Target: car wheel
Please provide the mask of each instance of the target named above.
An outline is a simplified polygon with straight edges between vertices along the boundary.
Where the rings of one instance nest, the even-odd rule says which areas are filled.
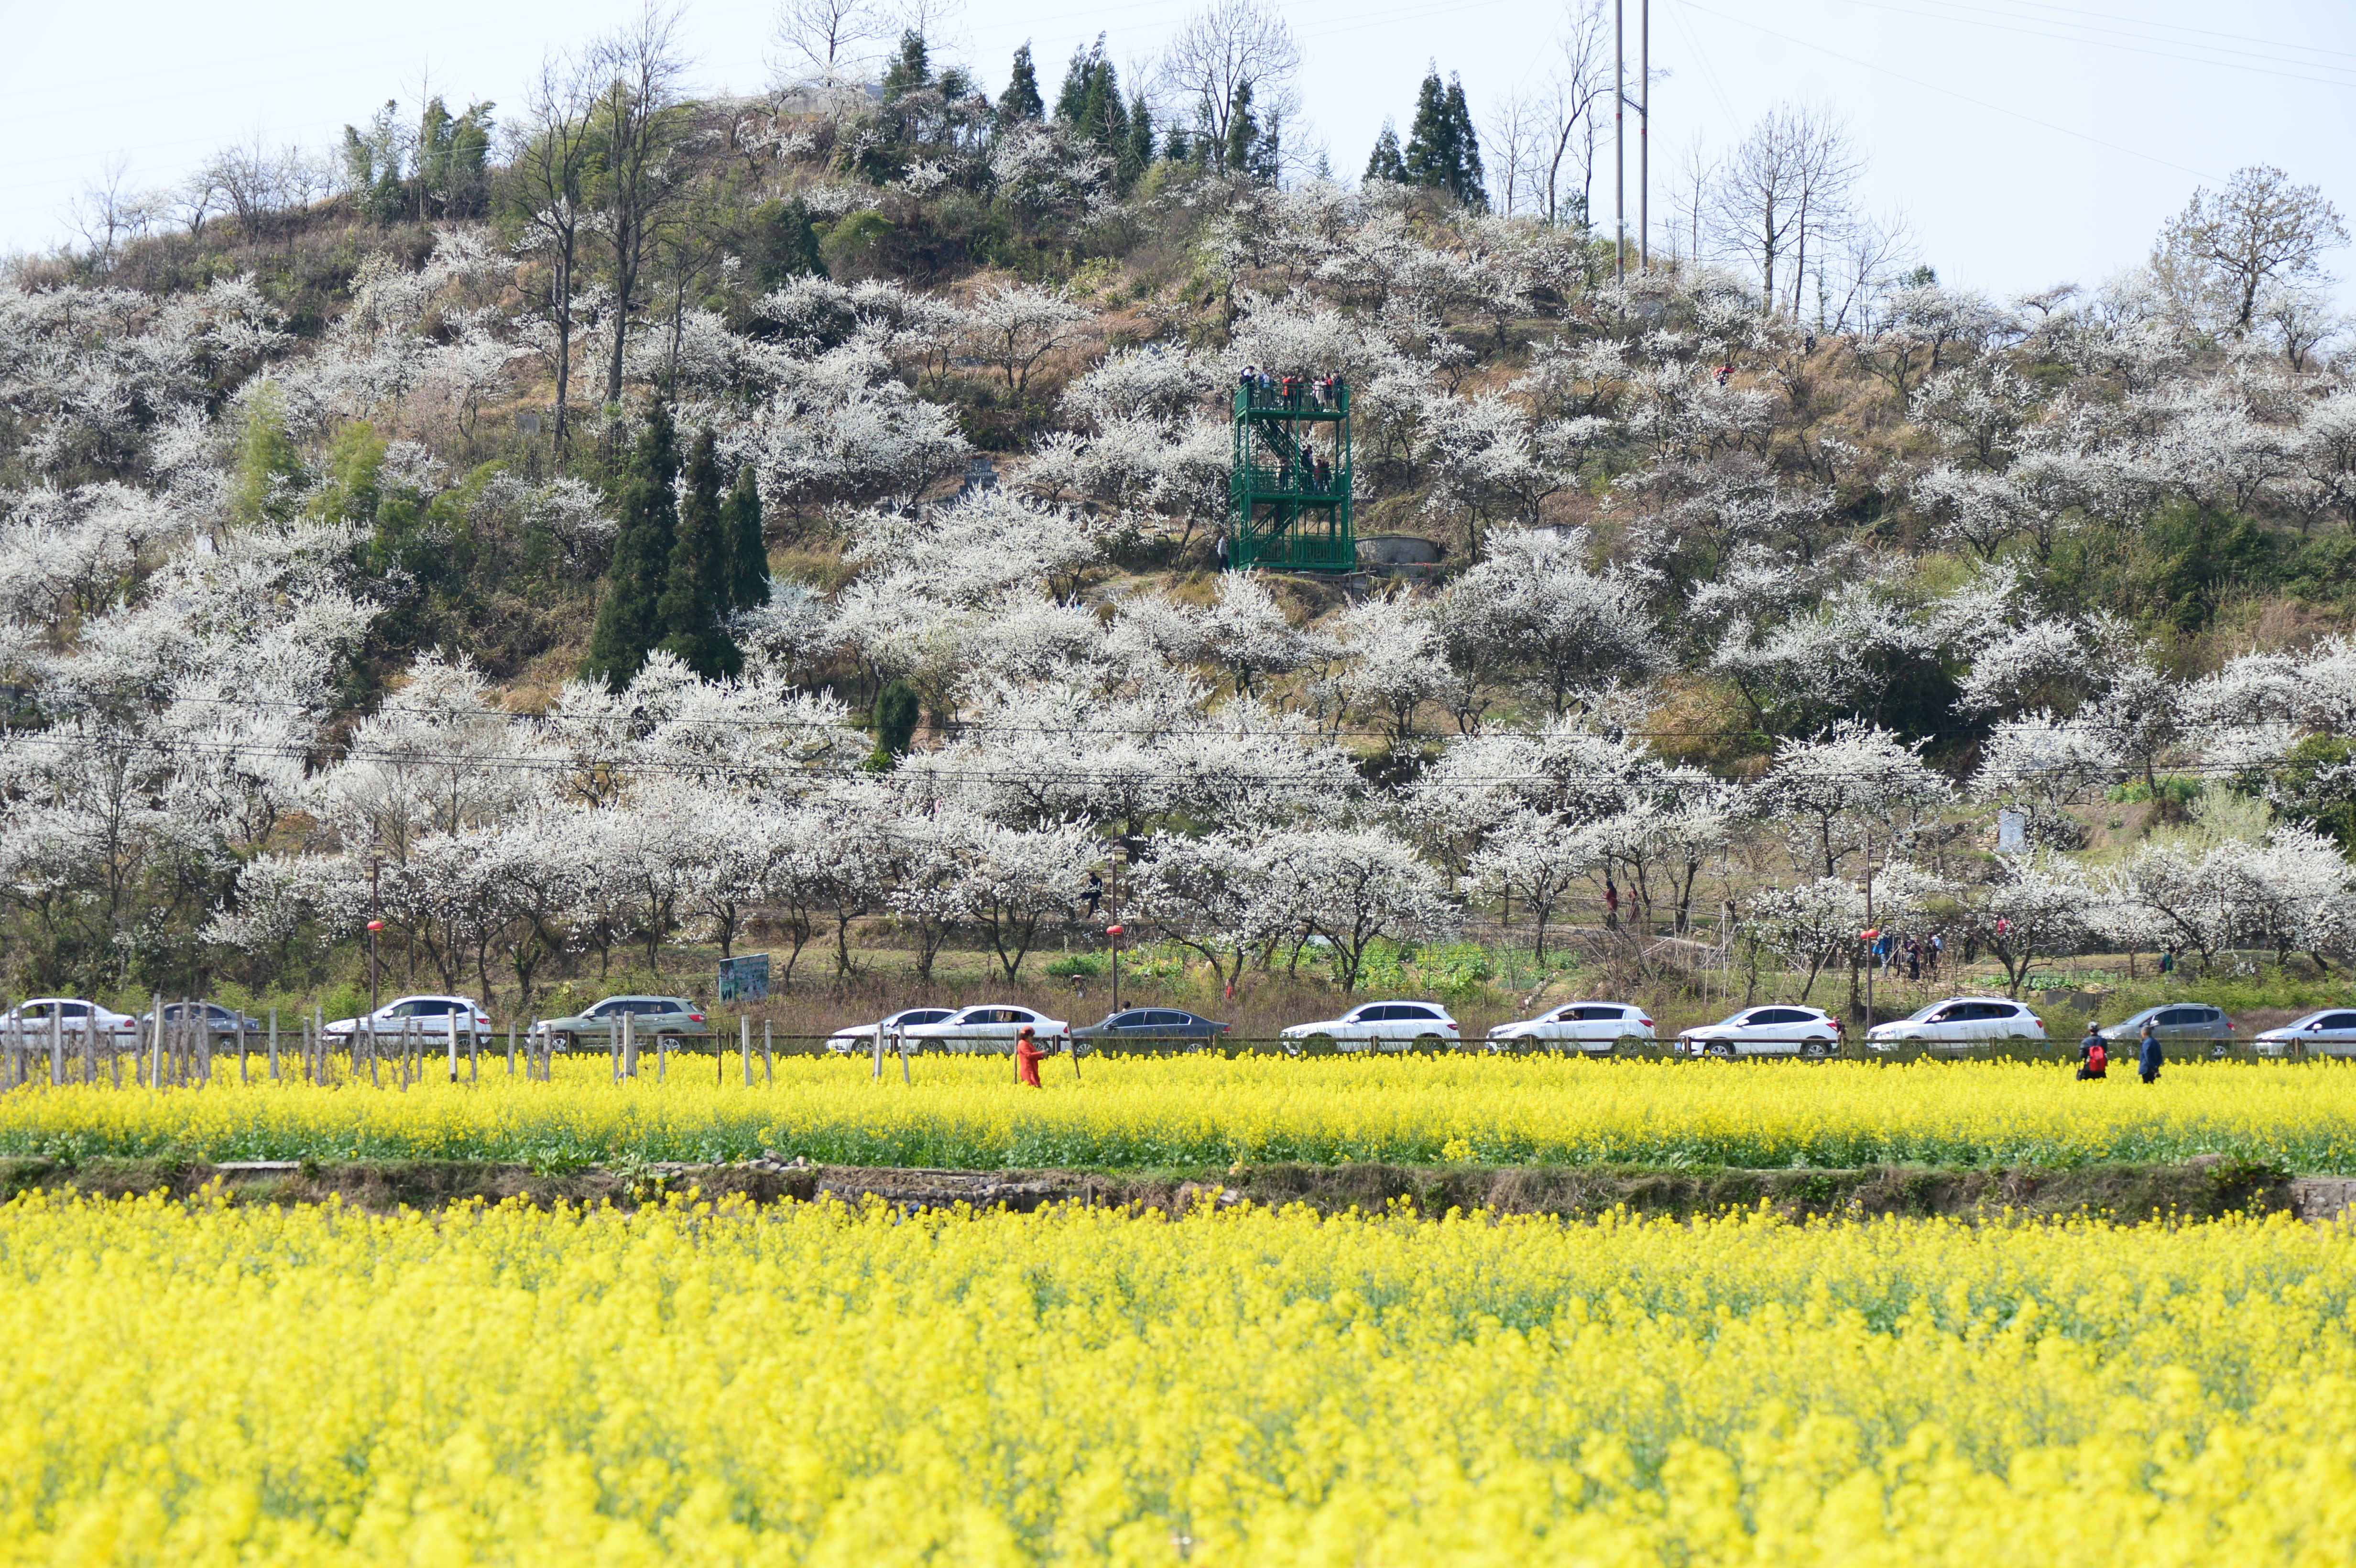
[[[576,1037],[569,1032],[558,1032],[552,1037],[551,1041],[552,1049],[558,1051],[570,1052],[575,1048]]]
[[[1706,1054],[1720,1060],[1733,1060],[1737,1053],[1732,1042],[1721,1040],[1704,1042],[1703,1049]]]
[[[1447,1042],[1444,1037],[1436,1033],[1429,1033],[1417,1036],[1413,1042],[1413,1049],[1438,1051],[1445,1048]]]
[[[1308,1037],[1300,1042],[1299,1054],[1317,1056],[1330,1056],[1339,1053],[1339,1043],[1333,1035],[1321,1033]]]
[[[1831,1041],[1817,1040],[1808,1040],[1802,1042],[1800,1053],[1804,1060],[1822,1061],[1829,1058],[1832,1053]]]

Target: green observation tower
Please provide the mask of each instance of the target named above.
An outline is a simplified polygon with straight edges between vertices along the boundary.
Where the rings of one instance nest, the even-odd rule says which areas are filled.
[[[1257,568],[1333,572],[1349,572],[1356,568],[1353,512],[1349,387],[1338,376],[1321,383],[1302,378],[1237,385],[1234,406],[1229,566],[1238,571]]]

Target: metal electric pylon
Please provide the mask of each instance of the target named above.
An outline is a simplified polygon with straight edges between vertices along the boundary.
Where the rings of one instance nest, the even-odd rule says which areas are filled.
[[[1235,394],[1229,560],[1230,567],[1345,572],[1356,568],[1353,513],[1349,387],[1337,378],[1321,386],[1297,377],[1287,383],[1239,385]]]

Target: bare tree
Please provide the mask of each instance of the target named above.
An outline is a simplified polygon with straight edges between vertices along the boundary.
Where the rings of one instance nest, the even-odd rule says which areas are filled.
[[[2164,228],[2159,246],[2162,264],[2190,277],[2213,299],[2237,336],[2246,334],[2256,318],[2261,293],[2269,283],[2295,283],[2319,275],[2320,253],[2349,243],[2350,234],[2338,211],[2316,186],[2293,186],[2285,171],[2263,165],[2239,168],[2220,193],[2198,187],[2184,210]]]
[[[593,119],[604,162],[605,229],[613,259],[614,327],[606,385],[607,401],[618,403],[622,396],[627,330],[654,229],[662,211],[678,197],[686,174],[682,145],[685,120],[680,109],[679,85],[688,65],[677,40],[679,14],[675,7],[648,3],[633,24],[599,43],[592,52],[604,85]]]
[[[1559,45],[1561,58],[1558,73],[1549,80],[1541,110],[1541,125],[1535,133],[1529,182],[1541,216],[1550,225],[1563,222],[1573,193],[1567,176],[1576,176],[1576,215],[1579,222],[1588,221],[1593,169],[1600,132],[1600,108],[1612,92],[1610,19],[1604,0],[1573,0]]]
[[[1914,261],[1914,237],[1902,214],[1881,217],[1860,213],[1828,237],[1829,270],[1821,261],[1818,330],[1839,334],[1861,325],[1865,305]]]
[[[868,47],[890,38],[894,21],[878,0],[783,0],[776,18],[776,37],[780,58],[775,65],[780,88],[810,79],[826,85],[840,82],[856,72],[872,57]]]
[[[1494,193],[1494,209],[1508,217],[1517,211],[1521,203],[1533,199],[1530,177],[1546,129],[1547,104],[1541,100],[1518,91],[1498,98],[1483,119],[1481,134],[1488,145],[1487,165]]]
[[[1667,236],[1672,261],[1681,258],[1689,264],[1697,264],[1702,258],[1704,221],[1710,217],[1710,203],[1721,166],[1719,159],[1707,155],[1697,136],[1680,152],[1666,186],[1672,219]],[[1680,229],[1684,231],[1684,247],[1678,244]]]
[[[1215,167],[1226,168],[1232,121],[1242,89],[1249,89],[1249,108],[1262,124],[1296,123],[1301,104],[1293,80],[1301,65],[1300,47],[1280,15],[1258,0],[1212,0],[1211,5],[1190,19],[1170,45],[1162,64],[1163,80],[1173,97],[1194,105],[1198,127]]]
[[[528,92],[529,124],[509,158],[512,177],[520,187],[530,248],[546,252],[551,275],[544,308],[554,335],[554,443],[562,450],[569,437],[569,394],[575,282],[584,232],[593,212],[586,193],[593,164],[593,117],[595,77],[588,61],[548,58]]]
[[[1718,184],[1712,205],[1722,243],[1749,261],[1760,273],[1765,307],[1772,313],[1785,303],[1777,271],[1788,256],[1789,309],[1797,319],[1807,269],[1809,242],[1836,229],[1847,216],[1847,198],[1860,167],[1843,124],[1830,112],[1806,105],[1784,104],[1768,112],[1730,155]]]
[[[155,217],[153,198],[126,190],[128,161],[119,155],[103,165],[100,179],[87,186],[70,206],[67,218],[87,244],[93,262],[101,272],[111,267],[118,244],[145,233]]]

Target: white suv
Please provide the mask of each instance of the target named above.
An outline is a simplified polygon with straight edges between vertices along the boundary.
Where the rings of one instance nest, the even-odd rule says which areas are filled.
[[[1903,1045],[1968,1046],[2007,1040],[2045,1040],[2048,1037],[2042,1020],[2026,1004],[2000,997],[1954,997],[1929,1005],[1906,1018],[1874,1026],[1867,1034],[1868,1048],[1883,1051]]]
[[[935,1022],[906,1026],[902,1033],[911,1051],[933,1047],[952,1052],[1012,1054],[1021,1028],[1031,1027],[1036,1045],[1055,1051],[1068,1043],[1070,1025],[1028,1008],[1015,1006],[994,1005],[966,1008]]]
[[[1583,1002],[1563,1005],[1534,1019],[1503,1024],[1491,1029],[1486,1038],[1491,1050],[1524,1050],[1560,1045],[1574,1047],[1585,1052],[1609,1054],[1620,1040],[1633,1039],[1650,1043],[1656,1040],[1654,1020],[1639,1008],[1626,1004]]]
[[[1302,1049],[1361,1051],[1368,1050],[1405,1051],[1416,1048],[1453,1047],[1461,1042],[1461,1028],[1441,1005],[1417,1001],[1388,1001],[1363,1004],[1336,1019],[1290,1026],[1280,1034],[1289,1050],[1297,1054]]]
[[[1837,1053],[1844,1026],[1823,1009],[1785,1004],[1770,1004],[1744,1009],[1716,1024],[1687,1029],[1678,1036],[1680,1049],[1690,1054],[1729,1058],[1759,1055],[1796,1055],[1819,1060]]]
[[[491,1037],[491,1019],[474,999],[457,995],[405,996],[358,1018],[333,1020],[325,1024],[322,1032],[330,1039],[346,1040],[373,1032],[381,1046],[413,1030],[419,1038],[429,1044],[446,1040],[455,1014],[461,1035],[471,1032],[478,1043],[487,1043]]]

